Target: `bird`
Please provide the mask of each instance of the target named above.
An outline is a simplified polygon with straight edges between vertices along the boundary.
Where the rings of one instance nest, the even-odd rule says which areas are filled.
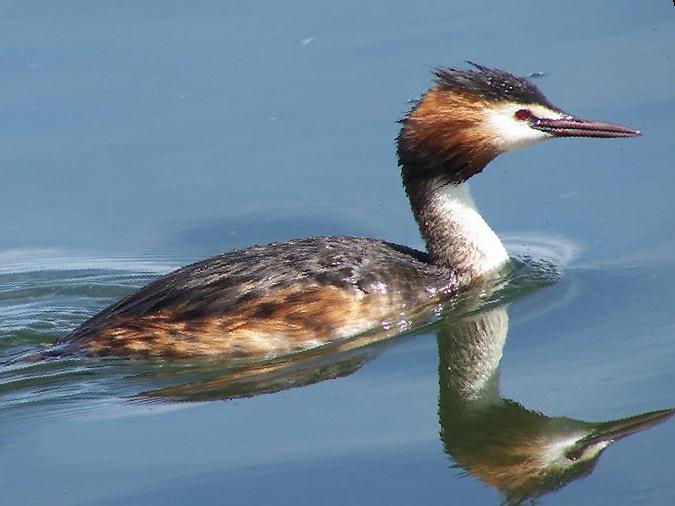
[[[312,237],[231,251],[184,267],[163,276],[97,314],[57,340],[51,353],[167,359],[198,358],[261,360],[297,353],[344,340],[374,329],[384,330],[389,336],[410,328],[413,314],[421,308],[441,304],[509,267],[510,258],[501,240],[482,217],[469,192],[468,180],[482,171],[497,155],[549,139],[567,137],[622,138],[640,135],[639,131],[620,125],[582,119],[555,106],[529,79],[467,61],[469,68],[439,67],[433,70],[433,86],[416,101],[402,119],[396,147],[403,185],[427,250],[423,251],[377,239],[347,236]]]

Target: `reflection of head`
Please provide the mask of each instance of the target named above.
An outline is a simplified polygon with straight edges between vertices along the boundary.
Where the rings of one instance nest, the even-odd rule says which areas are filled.
[[[517,402],[501,399],[499,395],[497,369],[508,329],[508,320],[505,309],[497,308],[487,312],[444,325],[438,335],[439,355],[439,416],[441,428],[440,434],[446,452],[462,469],[505,494],[505,504],[519,504],[560,488],[573,481],[591,473],[601,453],[612,441],[660,423],[672,415],[670,410],[645,414],[630,418],[601,423],[590,423],[563,417],[549,417],[541,413],[527,409]]]
[[[601,449],[585,458],[574,460],[565,458],[566,449],[588,433],[590,426],[584,427],[581,422],[565,419],[552,419],[542,414],[528,410],[518,403],[507,401],[473,411],[458,412],[452,407],[444,405],[442,393],[439,411],[442,439],[446,453],[454,459],[457,465],[482,481],[504,493],[507,504],[516,504],[525,499],[531,499],[562,487],[572,480],[585,476],[593,470]]]

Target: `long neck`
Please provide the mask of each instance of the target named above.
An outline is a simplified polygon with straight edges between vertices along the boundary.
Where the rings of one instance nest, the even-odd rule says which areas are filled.
[[[406,178],[404,166],[404,182],[411,206],[422,235],[426,242],[428,252],[433,263],[448,267],[472,280],[482,277],[498,269],[508,261],[508,254],[499,238],[482,217],[472,200],[467,182],[453,183],[444,178],[438,177],[427,179]]]
[[[470,195],[466,181],[484,169],[499,153],[494,140],[489,137],[489,130],[480,126],[486,123],[482,116],[485,105],[478,100],[467,100],[463,96],[435,87],[427,92],[402,121],[397,150],[404,185],[432,262],[452,269],[469,281],[482,277],[502,266],[509,258],[500,240],[480,215]]]

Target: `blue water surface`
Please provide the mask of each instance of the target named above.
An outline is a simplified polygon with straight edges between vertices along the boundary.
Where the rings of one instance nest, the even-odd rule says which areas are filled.
[[[544,504],[674,504],[675,423],[665,416],[585,459],[568,453],[569,474],[534,472],[532,480],[516,488],[530,467],[522,452],[540,443],[536,454],[548,471],[562,468],[554,458],[563,438],[545,440],[552,432],[573,439],[595,424],[675,407],[675,156],[675,7],[668,1],[560,2],[341,2],[3,1],[0,11],[0,168],[0,503],[29,505],[198,504],[515,504],[539,499]],[[434,65],[462,66],[467,59],[521,74],[543,73],[536,81],[554,103],[572,113],[640,128],[643,137],[616,141],[560,140],[502,156],[471,183],[474,195],[486,218],[515,254],[556,264],[561,274],[537,290],[526,289],[470,318],[452,317],[397,339],[333,357],[310,357],[296,366],[307,374],[260,382],[222,380],[219,366],[125,363],[86,359],[11,364],[11,357],[46,346],[102,308],[178,265],[244,245],[323,234],[363,235],[423,247],[400,182],[395,156],[396,122],[430,83]],[[473,317],[493,322],[507,335],[491,399],[464,397],[453,381],[456,348],[445,348],[449,336],[465,336]]]

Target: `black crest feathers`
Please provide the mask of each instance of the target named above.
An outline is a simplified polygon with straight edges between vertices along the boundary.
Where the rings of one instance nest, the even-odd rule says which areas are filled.
[[[535,84],[525,78],[512,75],[502,70],[482,66],[467,60],[468,64],[472,65],[475,69],[465,70],[441,67],[434,70],[437,86],[441,89],[456,90],[472,94],[488,100],[517,102],[527,104],[539,104],[556,109],[541,92]]]

